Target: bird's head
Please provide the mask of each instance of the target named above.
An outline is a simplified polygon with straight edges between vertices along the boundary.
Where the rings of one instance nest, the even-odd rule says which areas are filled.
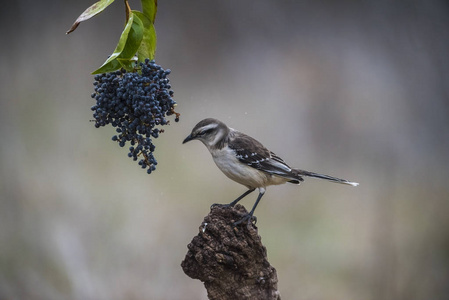
[[[207,118],[199,122],[192,130],[191,134],[184,139],[183,144],[192,140],[198,140],[202,142],[209,149],[213,148],[223,141],[223,140],[228,134],[230,130],[227,125],[220,121],[216,119],[211,118]]]

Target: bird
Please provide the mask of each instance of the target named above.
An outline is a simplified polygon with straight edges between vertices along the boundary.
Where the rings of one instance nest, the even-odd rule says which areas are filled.
[[[227,177],[236,182],[245,186],[249,189],[231,203],[224,205],[232,207],[245,197],[257,189],[259,190],[259,194],[250,212],[233,224],[237,225],[247,221],[249,225],[253,220],[257,220],[253,215],[256,208],[265,193],[267,186],[284,184],[285,183],[299,184],[304,181],[304,177],[308,177],[322,179],[332,182],[354,186],[358,186],[359,183],[346,180],[327,175],[307,171],[295,168],[291,168],[284,160],[273,152],[269,150],[260,142],[248,135],[229,127],[225,123],[213,118],[206,118],[196,124],[189,135],[183,140],[183,144],[193,140],[198,140],[202,142],[209,151],[216,165]]]

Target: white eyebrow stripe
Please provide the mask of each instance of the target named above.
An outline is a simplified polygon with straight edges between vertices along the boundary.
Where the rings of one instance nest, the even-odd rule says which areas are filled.
[[[207,130],[216,128],[219,125],[215,123],[211,123],[213,124],[209,124],[202,127],[198,130],[200,132],[205,131]]]

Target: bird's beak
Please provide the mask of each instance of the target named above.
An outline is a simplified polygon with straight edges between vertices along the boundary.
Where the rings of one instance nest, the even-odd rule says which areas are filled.
[[[184,139],[183,144],[184,144],[194,139],[191,134],[189,135]]]

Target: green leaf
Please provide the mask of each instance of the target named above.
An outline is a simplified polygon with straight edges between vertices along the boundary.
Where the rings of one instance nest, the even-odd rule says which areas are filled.
[[[100,68],[93,72],[92,73],[93,75],[98,74],[106,73],[115,71],[121,68],[122,66],[119,61],[115,58],[111,60],[109,60],[102,65]]]
[[[142,20],[143,26],[143,38],[140,46],[137,52],[138,57],[138,61],[143,62],[147,58],[154,59],[156,48],[157,41],[156,32],[153,24],[149,18],[145,16],[142,12],[138,11],[132,11],[133,14],[137,16]]]
[[[97,74],[115,71],[122,67],[123,67],[129,70],[131,64],[129,63],[132,59],[138,50],[141,44],[143,37],[143,24],[139,17],[131,13],[127,23],[123,31],[118,44],[112,55],[106,60],[101,67],[91,74]]]
[[[126,59],[132,59],[135,55],[141,44],[143,37],[143,23],[141,19],[136,14],[130,13],[130,20],[132,16],[132,21],[131,28],[128,35],[123,51],[120,53],[119,58]]]
[[[127,70],[133,70],[135,65],[136,61],[135,59],[127,59],[117,58],[117,60],[120,64],[120,67],[122,67]]]
[[[142,10],[143,14],[150,20],[152,24],[154,24],[157,11],[157,0],[141,0]]]
[[[130,15],[130,17],[122,33],[117,46],[112,55],[105,61],[101,67],[92,73],[93,74],[97,74],[109,72],[113,71],[118,69],[116,67],[120,68],[120,64],[116,59],[121,53],[122,52],[124,48],[130,31],[133,23],[133,15]]]
[[[83,12],[76,20],[72,26],[66,33],[67,34],[71,33],[72,32],[77,28],[80,23],[89,19],[93,17],[101,12],[115,0],[100,0],[92,5]]]

